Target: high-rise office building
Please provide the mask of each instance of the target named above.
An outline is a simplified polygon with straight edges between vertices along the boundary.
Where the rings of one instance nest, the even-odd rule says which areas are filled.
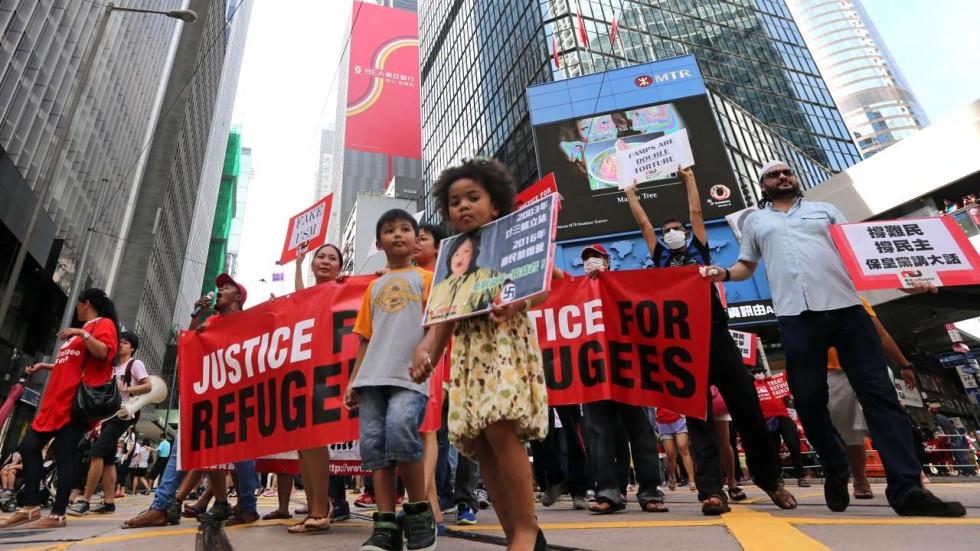
[[[716,106],[730,103],[739,113],[724,120],[749,120],[812,162],[812,174],[826,174],[856,163],[860,157],[784,1],[666,0],[654,3],[636,0],[517,0],[507,3],[487,3],[470,0],[423,3],[420,16],[424,181],[430,184],[442,168],[469,155],[491,155],[507,163],[522,186],[538,177],[525,91],[528,85],[688,54],[695,54]],[[759,150],[745,151],[755,164],[761,162]],[[740,172],[753,174],[743,188],[753,187],[754,170],[748,166]],[[730,148],[732,132],[722,131]],[[613,23],[617,26],[615,43],[611,38]]]
[[[166,379],[168,366],[164,366],[165,347],[174,339],[178,327],[186,326],[193,303],[200,293],[230,127],[233,105],[252,3],[235,0],[190,0],[188,7],[198,12],[199,20],[183,30],[174,59],[173,75],[167,84],[164,104],[173,107],[161,117],[148,153],[147,166],[134,207],[134,218],[120,256],[118,272],[112,292],[119,311],[120,322],[140,334],[142,357],[152,371],[163,369]]]
[[[0,371],[7,372],[12,348],[29,357],[47,354],[51,349],[93,209],[100,213],[89,257],[87,282],[105,288],[112,270],[116,236],[123,234],[132,220],[132,201],[145,167],[144,148],[162,108],[163,88],[169,73],[177,38],[187,24],[159,15],[109,12],[103,2],[72,2],[41,0],[6,0],[0,4],[0,197],[0,291],[7,280],[18,246],[24,241],[29,218],[39,198],[39,182],[52,181],[29,244],[26,262],[15,282],[12,306],[0,331]],[[172,10],[180,4],[171,0],[134,0],[130,6],[154,10]],[[87,84],[81,89],[81,67],[91,47],[93,62]],[[67,136],[63,146],[56,151],[56,129],[63,129]],[[76,113],[69,121],[67,110],[74,97],[79,99]],[[104,20],[106,26],[103,38],[96,44],[97,29]],[[105,203],[96,204],[103,187],[110,189]]]
[[[238,215],[240,184],[242,180],[242,158],[241,133],[236,129],[229,134],[220,181],[220,186],[214,207],[210,241],[200,294],[204,295],[215,288],[214,282],[219,273],[232,272],[228,261],[231,248],[232,223]]]
[[[787,3],[854,140],[864,157],[868,157],[929,124],[925,113],[898,67],[860,0],[787,0]]]
[[[241,242],[246,204],[251,183],[254,177],[253,160],[253,153],[250,147],[241,147],[239,174],[236,187],[236,199],[235,214],[232,220],[228,239],[226,264],[228,273],[237,278],[238,258],[241,248]]]
[[[333,191],[332,186],[334,143],[335,132],[331,129],[322,129],[321,134],[319,157],[317,165],[316,184],[314,196],[314,200],[318,200],[325,196]]]
[[[413,2],[353,1],[350,44],[341,62],[331,179],[333,196],[331,218],[327,232],[327,242],[339,243],[359,192],[383,193],[391,180],[397,176],[420,179],[422,174],[419,99],[420,87],[418,49],[418,21]]]

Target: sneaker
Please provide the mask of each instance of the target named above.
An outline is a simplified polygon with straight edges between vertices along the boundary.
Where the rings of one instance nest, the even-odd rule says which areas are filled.
[[[78,499],[72,504],[67,508],[67,513],[72,516],[83,516],[90,511],[90,506],[88,502],[82,499]]]
[[[562,484],[557,484],[551,485],[542,492],[541,502],[544,507],[550,507],[559,499],[563,492]]]
[[[371,536],[360,546],[360,551],[401,551],[403,546],[402,532],[394,513],[387,513],[375,512],[373,515],[373,530]]]
[[[897,513],[902,516],[958,517],[964,516],[966,512],[962,504],[958,502],[944,502],[929,491],[919,488],[913,488],[906,496],[899,505],[894,508]]]
[[[374,498],[374,496],[368,493],[363,493],[354,503],[355,507],[362,509],[377,509],[377,504]]]
[[[331,518],[331,522],[342,522],[350,519],[351,514],[349,504],[346,499],[342,500],[337,499],[332,502]]]
[[[116,510],[114,503],[103,503],[91,509],[91,514],[107,514],[114,513]]]
[[[180,523],[182,506],[182,502],[174,500],[170,504],[166,510],[166,517],[168,524],[172,525],[176,525]]]
[[[476,516],[476,512],[466,504],[460,503],[457,508],[456,519],[456,525],[473,525],[477,524]]]
[[[226,500],[222,502],[216,502],[208,511],[197,516],[197,520],[203,523],[207,523],[211,522],[216,523],[220,523],[232,516],[232,509],[230,505]]]
[[[405,518],[403,523],[407,550],[412,551],[430,551],[436,549],[436,537],[437,529],[429,502],[424,500],[419,502],[408,502],[404,504]]]
[[[585,496],[573,496],[573,510],[583,510],[588,509],[588,501]]]
[[[491,503],[488,494],[486,490],[482,488],[478,488],[474,491],[477,501],[477,505],[481,510],[485,510],[489,508]]]

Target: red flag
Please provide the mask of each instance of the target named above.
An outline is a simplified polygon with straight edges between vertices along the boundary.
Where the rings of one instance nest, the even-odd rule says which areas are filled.
[[[580,38],[584,46],[587,48],[589,47],[589,41],[582,17],[579,11],[577,9],[576,13],[579,32]]]
[[[610,42],[613,47],[615,44],[619,23],[618,20],[618,16],[614,15],[611,23],[610,38]]]
[[[560,57],[559,53],[557,40],[555,34],[552,37],[552,42],[553,56],[556,68],[560,68]]]

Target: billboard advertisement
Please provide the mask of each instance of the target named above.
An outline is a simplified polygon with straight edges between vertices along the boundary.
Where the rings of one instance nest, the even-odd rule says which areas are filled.
[[[420,71],[417,14],[410,11],[380,6],[366,2],[355,1],[353,5],[347,97],[345,148],[417,159],[421,158]]]
[[[643,147],[670,134],[686,132],[692,155],[704,216],[708,220],[720,218],[745,206],[708,101],[703,81],[694,56],[685,56],[607,72],[528,87],[527,93],[539,174],[554,172],[563,202],[558,224],[558,240],[564,240],[597,236],[637,230],[620,187],[617,157],[623,158],[622,151]],[[655,171],[637,181],[637,192],[650,217],[656,223],[670,217],[685,220],[689,213],[684,184],[674,172]]]

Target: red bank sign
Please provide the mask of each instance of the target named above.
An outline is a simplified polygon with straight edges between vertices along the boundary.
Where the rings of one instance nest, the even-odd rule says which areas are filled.
[[[345,148],[411,158],[421,159],[420,68],[417,14],[409,11],[379,6],[365,2],[355,1],[353,5],[347,99],[347,114],[345,140]]]

